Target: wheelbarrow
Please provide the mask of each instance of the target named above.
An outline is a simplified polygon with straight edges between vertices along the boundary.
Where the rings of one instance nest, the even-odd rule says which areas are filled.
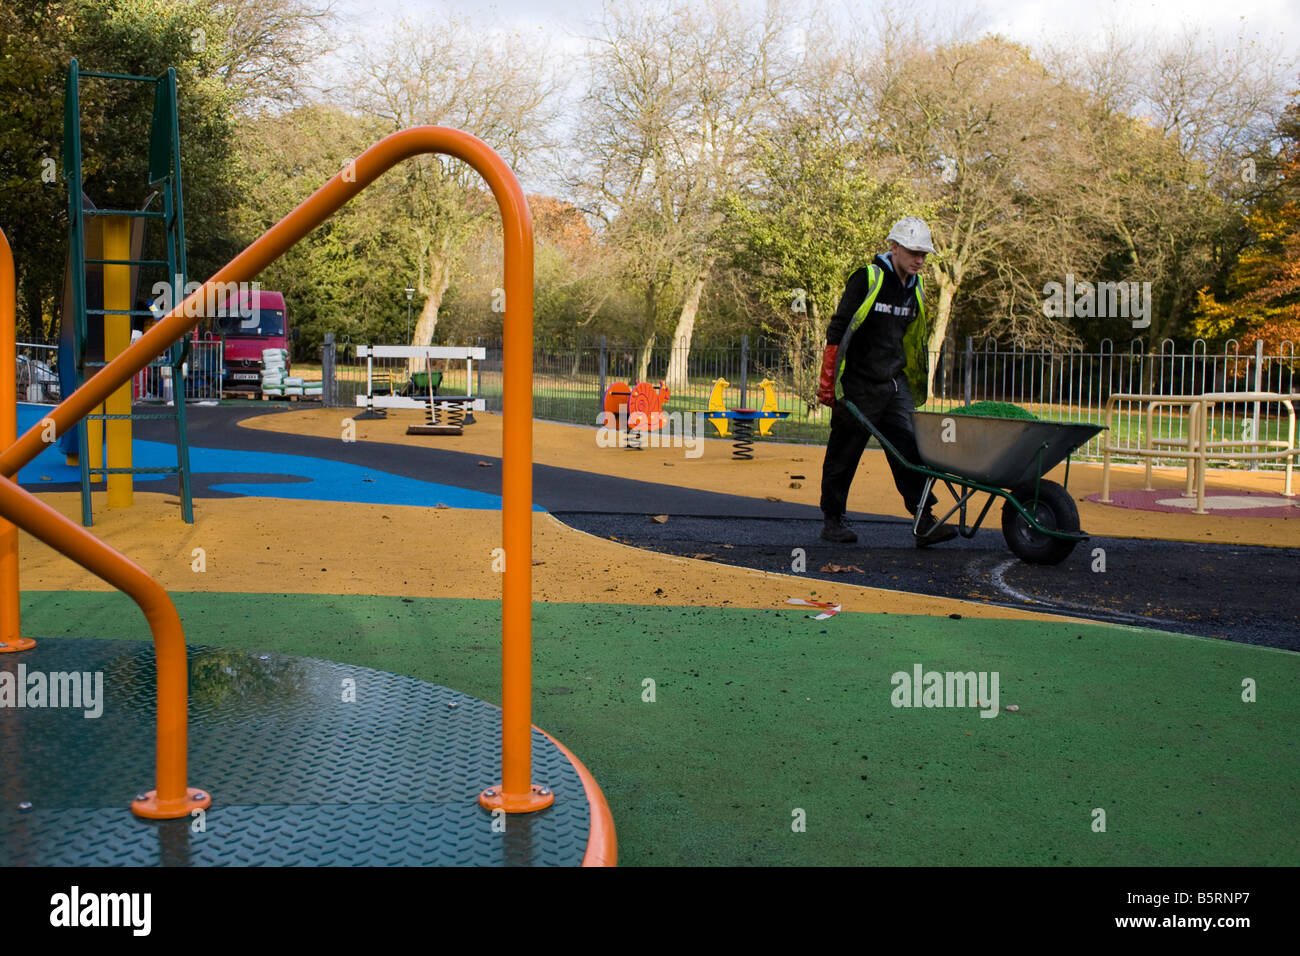
[[[402,396],[414,398],[419,398],[431,395],[437,395],[443,375],[441,371],[426,371],[411,372],[408,381],[401,391]]]
[[[1069,455],[1105,428],[1100,425],[997,418],[914,411],[913,422],[921,465],[910,462],[859,413],[854,416],[895,460],[926,477],[922,500],[926,501],[936,481],[944,484],[956,502],[937,522],[942,525],[956,514],[959,534],[972,538],[996,500],[1002,499],[1002,532],[1010,550],[1027,563],[1060,564],[1089,536],[1080,530],[1077,506],[1065,486],[1042,477],[1064,460],[1068,485]],[[989,496],[972,522],[968,520],[968,506],[980,492]],[[923,508],[914,520],[914,531],[918,528]]]

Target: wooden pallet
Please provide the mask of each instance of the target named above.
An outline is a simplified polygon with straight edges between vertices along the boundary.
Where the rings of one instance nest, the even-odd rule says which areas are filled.
[[[323,401],[323,396],[311,395],[279,395],[271,396],[264,392],[260,393],[261,401],[267,401],[272,399],[279,400],[288,400],[296,402],[300,400]]]

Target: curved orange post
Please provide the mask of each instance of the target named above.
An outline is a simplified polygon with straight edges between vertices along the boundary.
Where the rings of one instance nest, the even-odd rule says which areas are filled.
[[[187,669],[185,644],[179,615],[165,590],[144,570],[9,479],[0,479],[0,512],[12,516],[15,523],[131,597],[142,608],[154,636],[157,661],[158,706],[157,735],[157,789],[141,796],[131,806],[138,815],[161,819],[186,816],[194,809],[210,806],[210,797],[203,791],[185,786],[187,755]]]
[[[15,325],[16,293],[15,272],[11,249],[4,232],[0,229],[0,449],[12,445],[16,436],[16,340]],[[21,637],[19,598],[18,527],[0,517],[0,653],[12,653],[29,649],[37,644],[33,639]]]
[[[533,249],[531,217],[522,188],[506,163],[484,141],[458,130],[431,126],[407,129],[391,135],[369,149],[219,271],[50,413],[59,436],[202,320],[208,288],[217,283],[249,281],[378,176],[402,160],[424,153],[442,152],[468,162],[488,183],[500,208],[504,229],[506,302],[504,336],[503,543],[506,556],[503,585],[502,748],[503,784],[483,791],[481,805],[521,813],[544,808],[554,801],[548,789],[531,786],[531,542]],[[0,475],[8,479],[42,450],[41,429],[33,427],[0,455]],[[68,554],[79,561],[99,541],[56,513]],[[13,516],[18,505],[11,486],[0,498],[0,515]],[[50,518],[43,530],[52,533],[55,522]]]

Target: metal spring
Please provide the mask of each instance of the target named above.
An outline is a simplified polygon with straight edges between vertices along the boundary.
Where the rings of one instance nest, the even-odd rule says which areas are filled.
[[[732,429],[735,440],[733,444],[733,460],[753,460],[753,422],[748,419],[735,418]]]
[[[626,431],[626,437],[625,448],[629,450],[634,450],[638,451],[643,450],[643,437],[640,429],[630,429]]]
[[[430,401],[426,426],[445,426],[463,428],[466,418],[466,413],[463,405],[459,402],[447,403],[442,403]]]

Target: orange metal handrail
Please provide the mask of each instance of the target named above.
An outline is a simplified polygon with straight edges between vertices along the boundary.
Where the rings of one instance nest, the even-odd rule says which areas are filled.
[[[158,710],[156,738],[157,788],[134,800],[132,807],[138,815],[159,819],[180,817],[211,804],[207,792],[185,786],[187,755],[187,667],[185,642],[180,618],[166,591],[143,569],[7,478],[0,479],[0,512],[11,517],[14,523],[131,597],[144,612],[156,644]]]
[[[16,291],[15,272],[11,249],[6,236],[0,229],[0,449],[13,444],[16,436],[16,346],[15,323]],[[18,527],[0,517],[0,653],[12,653],[33,648],[36,641],[21,637],[19,596]]]
[[[158,707],[156,737],[156,789],[140,795],[131,805],[136,814],[155,819],[178,818],[209,806],[212,798],[202,790],[186,787],[188,738],[186,649],[180,618],[166,591],[147,572],[25,490],[9,477],[0,477],[0,513],[13,521],[0,519],[0,621],[6,650],[25,650],[37,642],[18,636],[18,565],[17,532],[19,527],[66,555],[131,597],[142,609],[154,637],[157,668]],[[0,397],[0,444],[14,445],[16,430],[14,276],[12,253],[4,233],[0,230]]]
[[[504,226],[506,304],[504,330],[503,544],[506,557],[503,578],[502,750],[503,784],[483,791],[480,804],[513,812],[525,812],[551,805],[553,794],[531,784],[531,595],[533,238],[530,212],[519,182],[503,159],[478,138],[457,130],[432,126],[400,130],[371,147],[168,313],[155,326],[49,413],[57,436],[62,434],[203,319],[208,289],[216,284],[248,281],[390,167],[417,154],[441,152],[466,161],[486,180],[498,203]],[[55,513],[38,525],[42,534],[54,534],[57,523],[63,551],[81,562],[95,553],[95,537]],[[44,444],[40,427],[33,427],[0,455],[0,477],[9,478],[39,454]],[[26,501],[8,487],[0,497],[0,514],[12,518]],[[163,704],[160,656],[160,735]]]

